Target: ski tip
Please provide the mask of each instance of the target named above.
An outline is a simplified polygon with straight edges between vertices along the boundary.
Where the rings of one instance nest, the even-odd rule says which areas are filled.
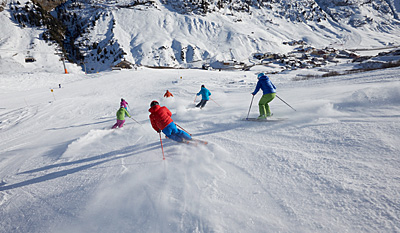
[[[203,140],[191,138],[193,139],[189,141],[192,142],[193,142],[197,144],[202,144],[207,145],[208,143],[208,142]]]

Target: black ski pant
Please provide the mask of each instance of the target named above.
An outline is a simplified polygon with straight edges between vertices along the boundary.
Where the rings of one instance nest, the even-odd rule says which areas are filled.
[[[195,106],[198,107],[203,108],[206,104],[208,100],[205,100],[203,99],[199,102],[200,103]]]

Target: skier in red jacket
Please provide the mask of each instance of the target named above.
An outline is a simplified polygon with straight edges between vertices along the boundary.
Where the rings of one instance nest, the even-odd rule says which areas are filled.
[[[164,95],[164,97],[169,98],[170,97],[174,97],[172,93],[170,92],[169,91],[168,89]]]
[[[190,140],[192,139],[190,135],[184,131],[177,128],[171,117],[173,115],[172,114],[169,109],[165,106],[161,107],[157,101],[152,101],[150,105],[151,108],[149,110],[150,114],[149,118],[153,129],[159,133],[162,131],[165,135],[167,137],[178,142],[183,142],[186,140]]]

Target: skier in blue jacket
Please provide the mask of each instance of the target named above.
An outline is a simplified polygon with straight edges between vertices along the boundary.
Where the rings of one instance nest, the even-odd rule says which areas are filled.
[[[202,100],[195,106],[198,107],[203,108],[206,104],[209,99],[209,97],[211,94],[211,92],[206,88],[205,87],[203,84],[201,87],[201,89],[199,93],[197,93],[197,96],[202,95]]]
[[[270,116],[272,116],[269,105],[267,104],[270,102],[275,98],[276,94],[276,88],[272,82],[270,80],[264,73],[260,73],[259,75],[258,73],[258,81],[255,89],[252,95],[256,95],[259,90],[262,89],[263,93],[263,95],[260,100],[259,103],[259,108],[260,116],[256,119],[265,119]]]

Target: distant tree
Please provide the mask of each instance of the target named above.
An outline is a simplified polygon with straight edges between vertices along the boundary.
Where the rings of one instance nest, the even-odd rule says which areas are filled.
[[[46,33],[42,33],[42,36],[43,40],[47,41],[48,39],[48,37]]]
[[[224,7],[222,0],[218,0],[216,4],[216,6],[219,10],[220,9]]]
[[[208,8],[209,4],[206,0],[202,0],[201,4],[201,8],[204,14],[206,14],[208,12]]]

